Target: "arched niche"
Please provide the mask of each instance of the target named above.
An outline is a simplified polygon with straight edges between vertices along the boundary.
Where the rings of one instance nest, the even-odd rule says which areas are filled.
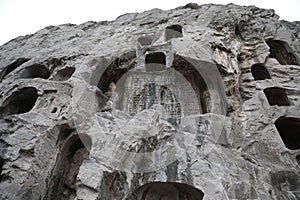
[[[186,80],[188,80],[190,84],[196,92],[198,97],[198,100],[202,108],[202,113],[214,113],[221,114],[225,115],[227,111],[227,107],[226,96],[223,83],[222,78],[215,64],[200,60],[192,59],[192,58],[175,55],[173,62],[172,67],[184,76]]]
[[[98,73],[97,74],[94,79],[98,81],[97,86],[102,92],[104,94],[109,91],[111,83],[117,84],[118,80],[126,73],[131,69],[135,68],[136,60],[136,55],[135,51],[132,51],[128,52],[108,63],[107,64],[107,60],[102,58],[102,63],[103,61],[104,66],[100,66],[96,69],[94,73]]]
[[[204,193],[200,190],[192,186],[185,184],[181,183],[169,182],[152,182],[154,183],[149,183],[142,186],[137,190],[135,200],[188,200],[202,200],[204,196]]]
[[[153,38],[154,37],[148,36],[143,36],[138,38],[138,42],[143,46],[147,46],[152,44]]]
[[[183,37],[182,30],[182,26],[177,24],[173,25],[171,25],[166,27],[165,32],[165,37],[166,41],[171,40],[169,39]]]
[[[166,57],[164,53],[162,52],[152,52],[154,53],[150,53],[145,56],[145,62],[146,70],[147,72],[156,71],[161,71],[166,69]]]
[[[270,75],[268,71],[263,64],[254,64],[251,68],[251,72],[255,80],[260,80],[271,79]]]
[[[0,108],[0,117],[6,116],[14,114],[19,114],[29,112],[34,106],[38,97],[37,91],[38,90],[33,87],[26,87],[18,90],[14,92],[5,100],[3,104]]]
[[[286,42],[278,40],[267,40],[266,42],[268,45],[270,49],[270,57],[272,58],[276,58],[279,63],[283,65],[299,65],[300,61],[299,59],[294,53],[290,47]]]
[[[194,66],[186,60],[181,57],[178,56],[174,58],[174,63],[173,61],[172,68],[173,68],[182,74],[190,84],[196,92],[199,103],[200,104],[202,109],[202,113],[206,113],[210,112],[210,102],[208,88],[203,78]]]
[[[299,118],[285,117],[281,117],[275,121],[275,125],[280,135],[282,140],[287,148],[292,150],[296,150],[300,149],[300,142],[299,144],[300,138],[300,120]]]
[[[31,59],[25,58],[20,58],[18,59],[4,68],[1,72],[0,75],[0,83],[5,77],[6,76],[14,70],[26,62],[30,60]]]
[[[48,79],[50,76],[50,71],[43,65],[39,64],[36,64],[26,67],[19,72],[18,78],[39,78]]]
[[[62,129],[58,138],[58,140],[62,140],[57,142],[58,146],[58,156],[56,157],[56,161],[50,176],[48,185],[47,200],[66,199],[74,199],[76,194],[77,189],[76,182],[77,176],[79,172],[80,167],[83,161],[89,158],[89,150],[85,147],[78,134],[75,132],[69,133],[74,129],[66,129]]]
[[[288,98],[284,89],[277,87],[270,87],[272,88],[268,88],[264,89],[264,93],[266,96],[270,105],[273,106],[275,105],[280,106],[290,106],[290,102]]]
[[[65,68],[58,70],[53,76],[52,80],[57,81],[65,81],[69,79],[73,74],[75,72],[75,68],[73,67],[65,67]]]

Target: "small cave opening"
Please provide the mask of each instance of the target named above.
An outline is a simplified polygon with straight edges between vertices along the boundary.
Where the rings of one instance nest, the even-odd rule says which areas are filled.
[[[116,85],[119,79],[126,73],[131,69],[135,67],[136,61],[136,57],[135,52],[128,52],[120,57],[120,58],[115,59],[105,70],[101,76],[101,77],[97,85],[97,87],[101,90],[103,94],[105,94],[110,91],[112,85]]]
[[[50,71],[43,65],[39,64],[35,64],[24,68],[20,73],[19,78],[37,78],[48,79],[50,76]]]
[[[291,48],[286,42],[278,40],[267,40],[266,42],[268,45],[270,49],[270,57],[273,58],[277,59],[278,62],[283,65],[300,65],[299,62],[300,62],[296,55],[294,53]]]
[[[138,200],[156,200],[160,199],[171,200],[202,200],[204,196],[204,193],[200,190],[192,186],[186,184],[173,182],[151,182],[153,183],[149,183],[142,186],[137,189],[135,197],[133,197],[133,199]]]
[[[148,36],[142,36],[144,37],[140,37],[139,36],[138,41],[142,46],[147,46],[152,44],[153,38],[154,37]]]
[[[65,135],[58,138],[65,138],[68,134],[69,136],[64,142],[59,144],[58,147],[59,153],[56,159],[56,162],[49,179],[48,185],[47,200],[54,200],[58,199],[65,200],[74,199],[76,195],[77,188],[76,183],[80,167],[82,165],[83,161],[89,159],[89,151],[85,147],[77,133],[73,132],[70,135],[69,130],[60,132]]]
[[[173,25],[171,25],[166,27],[165,32],[165,37],[166,41],[171,40],[169,39],[183,37],[182,30],[182,26],[177,24]]]
[[[71,77],[75,71],[75,68],[73,67],[67,67],[62,69],[61,69],[58,71],[56,73],[53,77],[52,80],[57,81],[65,81],[69,79],[70,77],[71,79]]]
[[[20,114],[29,112],[34,106],[37,100],[38,96],[37,89],[33,87],[24,87],[26,88],[22,88],[19,90],[14,92],[8,97],[0,108],[1,112],[0,113],[0,118],[4,116],[6,116],[14,114]]]
[[[277,87],[270,87],[272,88],[268,88],[264,89],[264,93],[266,96],[270,105],[273,106],[275,105],[280,106],[290,106],[290,102],[288,98],[284,89]]]
[[[26,62],[30,60],[31,59],[25,58],[20,58],[18,59],[4,68],[0,74],[0,83],[5,77],[6,76],[14,70]]]
[[[3,166],[5,162],[4,159],[3,160],[0,156],[0,176],[2,173]],[[1,181],[1,177],[0,179]]]
[[[200,105],[202,109],[203,114],[206,113],[210,112],[210,102],[211,104],[210,96],[207,85],[206,84],[203,78],[200,74],[195,68],[195,67],[184,59],[179,56],[175,56],[174,59],[172,66],[175,70],[181,73],[189,82],[193,88],[196,93]]]
[[[251,68],[251,72],[254,78],[254,80],[260,80],[271,79],[270,75],[268,71],[263,64],[254,64]]]
[[[146,55],[145,59],[146,69],[147,72],[156,71],[162,71],[166,69],[166,57],[164,53],[160,52],[154,52]]]
[[[296,157],[296,161],[300,167],[300,155],[297,155]]]
[[[275,121],[275,125],[280,135],[282,140],[287,148],[291,150],[296,150],[300,149],[300,142],[299,144],[300,138],[300,120],[299,118],[285,117],[281,117]]]

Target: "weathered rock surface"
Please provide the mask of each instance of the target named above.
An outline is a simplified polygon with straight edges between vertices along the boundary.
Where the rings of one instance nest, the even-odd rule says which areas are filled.
[[[128,200],[187,199],[201,200],[230,199],[293,200],[300,199],[300,22],[289,22],[280,20],[273,10],[261,9],[253,6],[243,7],[231,4],[225,5],[203,5],[190,4],[168,11],[155,9],[141,13],[131,13],[120,16],[115,21],[89,22],[79,25],[67,24],[47,27],[32,35],[17,38],[0,47],[0,199],[75,199]]]

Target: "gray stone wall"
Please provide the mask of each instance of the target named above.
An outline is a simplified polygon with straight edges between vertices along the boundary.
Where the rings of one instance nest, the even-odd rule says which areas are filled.
[[[0,47],[0,199],[20,199],[148,200],[165,199],[172,200],[259,199],[295,200],[300,198],[300,33],[300,23],[283,21],[271,10],[261,9],[253,6],[221,5],[208,4],[204,5],[189,4],[182,7],[166,11],[155,9],[141,13],[124,14],[113,21],[89,22],[80,25],[68,24],[47,27],[34,34],[16,38]]]

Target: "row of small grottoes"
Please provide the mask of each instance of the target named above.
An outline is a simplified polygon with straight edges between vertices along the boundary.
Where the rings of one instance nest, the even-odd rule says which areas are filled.
[[[64,81],[69,79],[75,71],[75,67],[64,67],[56,70],[55,68],[58,67],[53,64],[54,60],[54,59],[44,63],[37,63],[29,65],[26,65],[29,60],[31,59],[27,58],[19,58],[13,62],[2,69],[0,73],[0,82],[11,77],[14,79],[23,79],[38,78],[47,79],[55,81]]]
[[[275,126],[286,148],[292,150],[296,150],[300,149],[300,119],[293,117],[283,117],[278,118],[275,122]],[[269,58],[275,59],[282,65],[299,65],[299,60],[297,56],[293,52],[287,43],[283,41],[277,40],[267,40],[266,43],[268,44],[270,53]],[[279,87],[268,87],[263,90],[266,97],[270,106],[291,106],[292,104],[286,93],[286,89]],[[252,65],[251,70],[252,75],[255,81],[259,81],[268,79],[272,79],[269,71],[264,64],[260,63]],[[296,155],[296,160],[300,165],[300,155]]]
[[[174,24],[174,25],[167,26],[165,29],[164,35],[165,37],[165,41],[168,41],[174,38],[178,38],[183,37],[183,30],[182,26],[178,24]],[[138,38],[138,42],[143,46],[148,46],[152,44],[154,40],[154,37],[152,36],[143,36]]]
[[[289,46],[286,42],[278,40],[267,40],[266,43],[268,44],[270,53],[268,58],[273,58],[277,60],[281,65],[299,65],[298,59],[296,55],[294,54]],[[268,103],[272,106],[288,106],[292,105],[292,104],[288,97],[284,88],[276,87],[269,87],[271,88],[266,88],[263,90],[268,100]],[[259,81],[268,79],[272,79],[272,76],[271,76],[269,71],[263,63],[258,63],[251,66],[251,72],[253,77],[255,81]]]

